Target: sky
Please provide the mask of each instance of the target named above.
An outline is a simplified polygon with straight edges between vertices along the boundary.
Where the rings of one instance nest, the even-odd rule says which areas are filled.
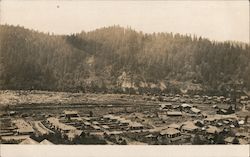
[[[129,0],[107,1],[101,0],[94,0],[90,1],[84,0],[2,0],[0,3],[0,23],[5,24],[18,25],[44,32],[48,32],[56,34],[69,34],[81,32],[83,30],[88,31],[107,26],[118,25],[126,27],[130,27],[138,31],[142,31],[146,33],[159,32],[169,32],[196,35],[218,41],[227,41],[225,40],[240,41],[249,43],[249,2],[244,0],[238,1],[183,1],[155,1],[145,1],[139,0],[135,1]]]

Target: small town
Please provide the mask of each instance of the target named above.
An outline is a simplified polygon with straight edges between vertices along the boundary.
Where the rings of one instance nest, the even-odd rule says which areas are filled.
[[[1,91],[0,98],[6,98],[1,100],[1,113],[0,117],[1,125],[0,135],[2,144],[41,144],[49,145],[53,144],[108,145],[180,145],[239,144],[244,145],[250,143],[250,120],[248,120],[250,109],[250,100],[248,95],[242,95],[233,104],[231,98],[220,96],[192,95],[169,94],[153,95],[136,95],[116,94],[105,95],[72,94],[66,93],[60,94],[47,92],[35,91],[29,93],[26,91],[19,92],[7,91]],[[38,98],[41,99],[47,99],[39,102]]]

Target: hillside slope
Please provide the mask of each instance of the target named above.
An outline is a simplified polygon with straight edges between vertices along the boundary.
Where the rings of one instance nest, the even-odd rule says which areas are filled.
[[[65,91],[106,92],[121,92],[125,89],[130,92],[141,91],[156,92],[160,91],[171,92],[203,91],[207,92],[209,91],[225,93],[229,83],[241,82],[246,90],[250,90],[250,59],[249,44],[242,44],[231,42],[214,42],[199,37],[168,33],[161,33],[147,34],[118,26],[102,28],[89,32],[82,32],[77,34],[67,35],[54,35],[42,33],[16,26],[0,25],[0,89],[33,89],[42,90]]]

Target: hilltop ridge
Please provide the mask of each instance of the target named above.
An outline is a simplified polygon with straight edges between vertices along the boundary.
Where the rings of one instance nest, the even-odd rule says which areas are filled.
[[[155,33],[149,34],[118,26],[105,27],[88,32],[83,31],[79,33],[70,35],[53,35],[35,31],[16,26],[0,25],[0,89],[30,89],[60,91],[81,91],[86,92],[131,93],[140,92],[138,93],[148,92],[152,93],[163,92],[214,92],[225,93],[228,89],[230,84],[241,82],[245,91],[250,89],[250,57],[249,44],[233,42],[215,42],[200,37],[169,33]]]

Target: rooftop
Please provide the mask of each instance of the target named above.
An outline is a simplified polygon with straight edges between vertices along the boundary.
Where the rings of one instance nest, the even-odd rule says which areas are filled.
[[[19,119],[15,120],[12,122],[16,124],[14,125],[16,125],[18,129],[16,130],[20,133],[29,133],[34,132],[34,130],[31,125],[22,119]]]
[[[100,127],[96,125],[92,125],[93,128],[97,130],[102,129]]]
[[[208,133],[213,134],[217,132],[218,133],[222,131],[218,128],[214,126],[209,126],[208,130],[207,128],[206,131]]]
[[[176,111],[171,111],[166,113],[168,114],[166,115],[171,116],[182,116],[182,112]]]
[[[232,143],[235,137],[227,137],[227,139],[226,137],[224,141],[230,143]]]
[[[181,107],[186,108],[186,107],[190,107],[191,109],[192,105],[184,103],[185,104],[181,104]]]
[[[20,143],[18,144],[38,144],[38,142],[34,140],[29,137],[27,138],[23,141]]]
[[[53,133],[53,131],[52,131],[47,128],[39,121],[35,121],[34,124],[35,128],[39,131],[39,133],[43,135],[46,134]]]
[[[0,137],[3,139],[1,140],[10,141],[15,141],[24,140],[30,137],[29,135],[20,135],[16,136],[4,136]]]
[[[53,143],[46,139],[45,139],[39,143],[42,145],[55,145]]]
[[[160,132],[161,135],[172,135],[180,133],[180,131],[176,129],[172,128],[169,128]]]
[[[198,113],[202,111],[198,109],[193,107],[192,109],[191,107],[191,111],[195,113]]]
[[[109,129],[109,126],[105,125],[103,125],[101,126],[105,129]]]
[[[167,106],[172,106],[172,104],[170,103],[161,103],[159,104],[161,108],[163,108]]]
[[[167,126],[170,128],[172,128],[179,129],[180,127],[180,125],[175,123],[173,123]]]
[[[243,139],[239,139],[239,143],[242,145],[246,145],[250,143],[249,142]]]
[[[74,114],[78,114],[78,112],[77,111],[73,111],[65,110],[64,113],[66,115]]]
[[[183,125],[182,129],[185,130],[189,131],[193,131],[199,128],[193,124],[195,123],[191,122],[188,121],[188,122]]]

